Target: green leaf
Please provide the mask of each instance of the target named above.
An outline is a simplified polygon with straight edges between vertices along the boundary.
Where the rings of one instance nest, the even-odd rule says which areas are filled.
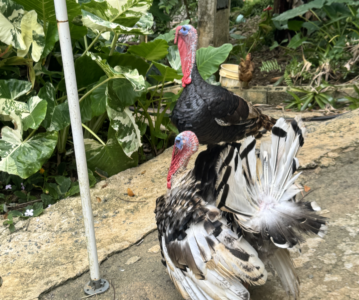
[[[9,229],[10,233],[11,233],[15,232],[15,228],[14,224],[10,224],[9,227]]]
[[[91,170],[88,169],[89,184],[91,188],[92,187],[97,183],[97,182],[96,178]]]
[[[137,153],[133,154],[132,158],[129,158],[124,152],[119,144],[115,138],[110,138],[104,146],[96,141],[91,139],[84,139],[87,160],[88,166],[91,170],[95,170],[96,167],[101,169],[108,173],[109,177],[129,168],[137,166],[138,162],[138,158]]]
[[[301,40],[301,33],[299,33],[295,35],[291,40],[287,47],[289,48],[296,49],[300,46],[302,45],[302,44],[306,39],[307,38],[302,38]]]
[[[182,71],[181,66],[181,61],[179,51],[177,45],[173,45],[175,46],[170,46],[168,49],[168,53],[167,58],[169,63],[172,68],[178,72],[180,71],[180,72]]]
[[[91,104],[92,117],[99,116],[106,112],[106,104],[108,100],[108,97],[106,92],[108,84],[109,83],[105,83],[97,88],[90,94]],[[102,76],[99,81],[96,85],[100,83],[106,79],[106,76]]]
[[[25,200],[26,202],[27,198],[26,194],[22,193],[24,192],[19,191],[15,191],[14,194],[16,196],[22,200]]]
[[[87,28],[83,26],[79,26],[72,23],[69,24],[70,28],[70,33],[72,41],[73,40],[78,40],[84,37],[87,33]]]
[[[170,32],[163,34],[160,35],[155,38],[155,40],[164,40],[168,43],[172,41],[174,41],[175,35],[175,31],[170,31]]]
[[[314,8],[318,8],[319,9],[323,7],[326,1],[327,0],[314,0],[314,1],[301,5],[293,9],[291,9],[279,15],[272,19],[272,20],[277,21],[283,21],[291,19],[297,16],[303,15],[304,14],[308,11]],[[339,2],[337,1],[336,1],[334,2]]]
[[[155,136],[160,139],[165,139],[167,138],[167,134],[164,133],[159,130],[155,130],[154,133]]]
[[[233,47],[231,44],[225,44],[220,47],[216,48],[211,46],[197,50],[196,55],[197,68],[202,78],[205,80],[208,78],[218,70],[220,64],[221,64],[225,61]]]
[[[304,22],[304,21],[295,20],[291,20],[289,21],[288,22],[288,28],[289,30],[298,31],[300,30]]]
[[[140,20],[143,15],[145,15],[152,1],[148,0],[129,0],[125,1],[107,0],[102,1],[92,1],[82,5],[82,15],[81,24],[96,32],[105,31],[115,31],[122,34],[128,33],[129,34],[150,34],[152,33],[146,25],[149,25],[147,20]],[[140,21],[137,27],[133,25]]]
[[[53,112],[51,116],[51,120],[50,125],[45,129],[49,132],[55,131],[59,131],[70,125],[70,121],[69,110],[68,102],[67,100],[64,102],[54,107]]]
[[[306,22],[302,24],[302,27],[306,29],[307,29],[307,35],[309,36],[314,32],[318,30],[319,30],[321,23],[320,21],[314,21],[312,22]]]
[[[47,106],[46,115],[42,123],[42,126],[46,128],[50,126],[55,107],[56,106],[55,99],[55,89],[51,83],[48,82],[39,90],[38,97],[46,101],[47,102]]]
[[[22,36],[20,30],[19,31],[21,19],[25,12],[24,11],[22,6],[10,0],[1,0],[0,3],[0,41],[8,45],[12,45],[15,49],[26,49],[26,46]]]
[[[158,81],[162,82],[163,81],[172,81],[175,79],[181,79],[182,77],[182,76],[177,74],[177,72],[173,69],[169,67],[159,63],[153,62],[153,65],[160,71],[161,75],[149,75]]]
[[[39,19],[46,23],[49,22],[56,23],[56,17],[55,12],[54,1],[48,0],[16,0],[17,3],[23,5],[24,9],[28,11],[35,10],[37,14]],[[75,17],[81,14],[80,5],[74,0],[66,0],[68,18],[70,21]]]
[[[21,21],[21,34],[27,48],[23,50],[19,49],[16,54],[21,57],[25,57],[31,46],[31,55],[32,59],[36,62],[40,60],[43,51],[45,46],[45,37],[43,28],[37,21],[37,13],[34,11],[30,11],[24,15]]]
[[[107,94],[108,98],[108,106],[116,110],[123,110],[127,107],[134,104],[136,98],[142,94],[134,90],[131,84],[128,80],[120,78],[109,81],[108,86]]]
[[[139,91],[144,89],[145,87],[145,81],[143,76],[139,75],[138,71],[119,66],[117,66],[113,68],[108,64],[106,60],[104,60],[100,57],[92,53],[88,53],[87,55],[91,57],[101,68],[106,74],[109,78],[126,78],[132,85],[134,89]]]
[[[41,58],[46,58],[48,54],[52,51],[55,45],[59,40],[58,30],[56,24],[52,23],[49,23],[46,28],[45,35],[45,45]]]
[[[108,57],[107,61],[110,66],[114,68],[114,67],[118,66],[125,67],[131,69],[137,69],[140,75],[145,76],[149,67],[149,64],[144,61],[143,59],[128,53],[121,53],[115,52],[112,56]]]
[[[91,57],[87,56],[82,56],[75,60],[75,67],[77,83],[78,88],[86,87],[91,84],[95,82],[99,81],[100,78],[105,75],[104,71],[102,69]]]
[[[67,177],[61,176],[56,176],[55,179],[56,183],[60,186],[59,187],[61,194],[65,194],[69,189],[71,185],[71,179]]]
[[[107,111],[110,121],[111,126],[116,132],[115,136],[118,142],[121,146],[125,154],[129,157],[131,157],[133,153],[137,151],[140,146],[142,145],[141,140],[141,134],[139,129],[137,125],[132,112],[127,107],[121,111],[116,110],[111,108],[112,107],[107,107]],[[98,167],[102,169],[99,165]]]
[[[81,101],[80,106],[81,119],[82,123],[84,123],[90,121],[92,118],[91,98],[88,95],[86,98]]]
[[[158,39],[148,43],[142,43],[139,45],[135,45],[128,48],[128,52],[132,54],[137,55],[141,57],[146,60],[150,61],[163,59],[168,53],[168,43],[162,39]]]
[[[55,204],[56,202],[51,195],[41,194],[40,198],[41,198],[43,205],[45,208],[49,206],[51,204]]]
[[[28,111],[24,112],[21,114],[23,125],[23,130],[28,130],[29,128],[33,129],[37,129],[46,116],[47,104],[46,100],[42,100],[37,96],[33,97],[31,97],[27,104],[28,106]]]
[[[31,85],[32,84],[27,81],[18,80],[14,79],[9,79],[11,80],[0,80],[0,98],[3,98],[10,99],[14,100],[25,94],[31,90]]]
[[[39,203],[35,203],[33,206],[33,217],[37,217],[42,214],[44,210],[43,207],[43,205],[40,201]]]
[[[51,156],[57,144],[58,132],[48,133],[39,133],[28,140],[24,141],[16,134],[14,130],[6,126],[2,128],[2,138],[0,141],[0,156],[2,159],[0,162],[0,170],[15,175],[19,175],[20,177],[25,179],[39,170],[42,166]]]

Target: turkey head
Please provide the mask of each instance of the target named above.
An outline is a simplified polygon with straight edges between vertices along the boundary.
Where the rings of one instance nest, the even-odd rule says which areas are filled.
[[[178,44],[178,48],[180,53],[182,68],[183,75],[182,82],[182,86],[185,87],[192,82],[191,75],[192,69],[195,62],[196,57],[197,41],[197,31],[193,26],[189,25],[185,25],[181,26],[178,26],[176,29],[175,41],[174,42]]]
[[[178,135],[175,139],[173,150],[171,163],[168,174],[167,179],[167,188],[171,190],[171,180],[173,175],[174,175],[179,171],[186,168],[190,158],[193,154],[197,152],[199,144],[197,137],[193,132],[189,131],[184,131]]]

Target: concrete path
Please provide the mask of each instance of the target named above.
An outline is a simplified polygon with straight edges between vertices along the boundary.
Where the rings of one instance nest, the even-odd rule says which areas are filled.
[[[88,270],[88,265],[80,197],[65,199],[48,209],[38,218],[33,218],[28,221],[17,221],[16,232],[10,235],[8,229],[0,223],[0,300],[18,300],[37,299],[41,294],[74,278],[78,277]],[[135,244],[156,228],[153,212],[156,198],[166,191],[166,177],[172,150],[168,149],[161,155],[139,167],[127,170],[99,183],[91,191],[99,256],[100,261],[104,261],[110,256]],[[347,153],[358,155],[359,139],[359,109],[336,119],[323,123],[311,123],[307,125],[309,136],[299,156],[301,165],[306,168],[330,168],[335,165],[337,160]],[[343,231],[352,230],[356,237],[355,228],[359,228],[357,221],[357,203],[350,205],[346,202],[345,211],[338,217],[344,220]],[[355,245],[352,250],[345,249],[344,245],[342,250],[350,256],[337,256],[336,261],[341,262],[344,258],[349,260],[344,262],[354,272],[358,272],[354,257]],[[322,186],[332,187],[342,178],[333,174],[332,181],[323,181]],[[308,244],[309,253],[315,252],[321,241],[314,240]],[[341,186],[337,185],[335,191],[339,195],[346,195],[348,186],[340,190]],[[131,188],[136,196],[131,198],[127,194],[127,188]],[[341,236],[334,236],[333,240],[337,239],[336,244],[344,243]],[[149,273],[145,273],[149,281],[159,281]],[[169,285],[167,277],[159,277],[160,281]],[[356,180],[358,175],[351,174],[347,180]],[[343,289],[348,281],[341,274]],[[133,299],[146,299],[133,293]],[[155,272],[165,272],[159,265]],[[133,291],[144,292],[133,285]],[[144,258],[132,266],[144,263]],[[159,262],[154,253],[153,261]],[[277,112],[273,115],[277,117],[282,114]],[[332,246],[322,255],[327,255]],[[340,213],[338,208],[334,207],[335,212]],[[316,258],[315,265],[321,263]],[[319,293],[319,285],[314,292]],[[305,255],[303,263],[307,263]],[[327,280],[335,280],[329,276]],[[341,251],[334,254],[342,255]],[[347,212],[353,216],[346,216]],[[147,282],[144,286],[151,285]],[[200,151],[206,148],[202,146]]]

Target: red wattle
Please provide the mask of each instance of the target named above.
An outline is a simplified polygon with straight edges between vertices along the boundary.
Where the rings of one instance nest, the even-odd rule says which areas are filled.
[[[189,45],[185,42],[183,37],[179,35],[178,38],[177,43],[178,41],[178,47],[180,55],[182,67],[183,76],[182,81],[182,86],[185,87],[189,84],[191,83],[191,77],[190,79],[192,68],[193,63],[192,60],[192,54],[190,50],[190,45]]]

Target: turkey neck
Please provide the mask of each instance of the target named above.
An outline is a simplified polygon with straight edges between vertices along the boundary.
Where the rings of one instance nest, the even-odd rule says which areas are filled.
[[[203,84],[203,82],[205,82],[201,76],[198,70],[196,62],[194,62],[192,67],[191,76],[192,82],[190,83],[196,85]]]

